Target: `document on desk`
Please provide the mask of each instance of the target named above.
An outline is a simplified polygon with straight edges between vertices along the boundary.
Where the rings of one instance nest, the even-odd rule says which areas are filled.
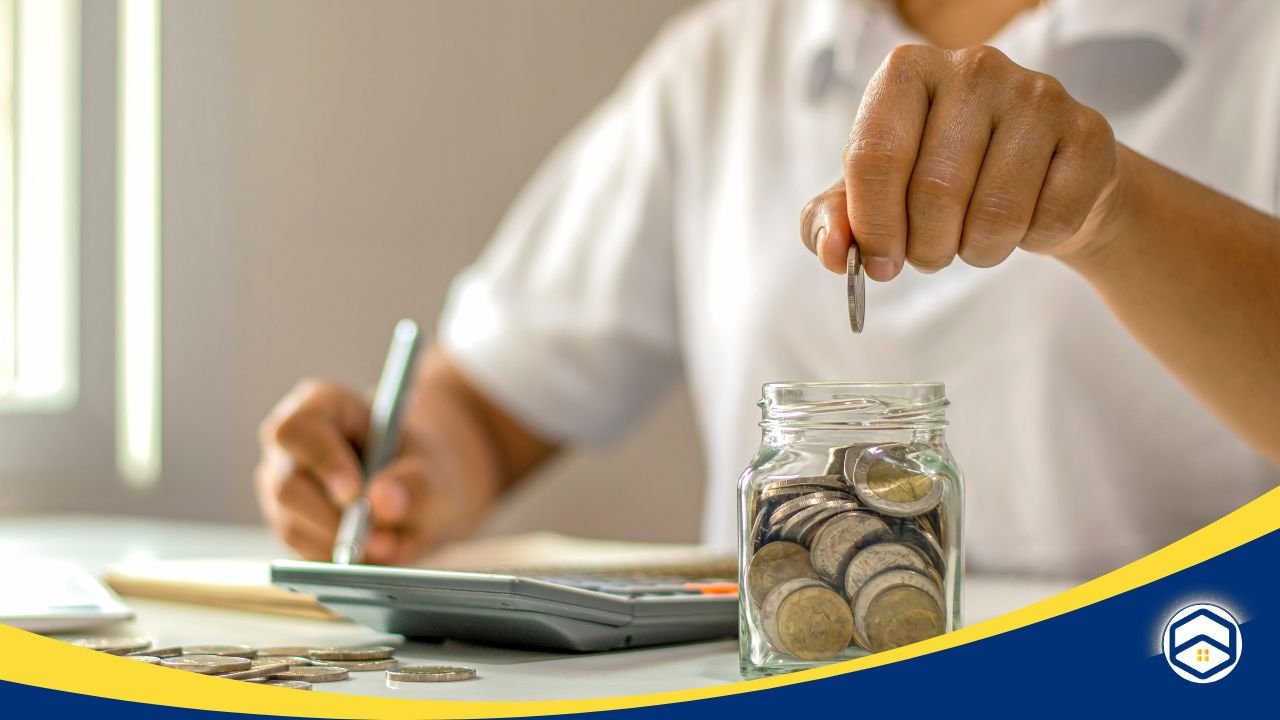
[[[455,543],[427,557],[418,567],[429,569],[536,575],[611,574],[632,576],[659,575],[703,577],[736,577],[736,558],[731,554],[711,551],[696,545],[615,541],[578,538],[549,532],[538,532]],[[247,611],[327,619],[341,618],[309,597],[271,585],[269,561],[257,559],[196,559],[178,560],[132,561],[110,567],[103,580],[121,595],[216,606]]]

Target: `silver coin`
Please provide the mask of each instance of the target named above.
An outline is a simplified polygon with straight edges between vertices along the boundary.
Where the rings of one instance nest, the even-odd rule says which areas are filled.
[[[272,677],[291,670],[290,664],[286,661],[278,661],[274,663],[256,664],[245,670],[217,674],[216,677],[220,677],[225,679],[244,680],[258,679]]]
[[[125,658],[146,663],[147,664],[158,665],[162,663],[162,658],[154,656],[135,654],[124,655]]]
[[[340,681],[349,679],[349,671],[344,668],[328,666],[308,666],[302,667],[294,666],[283,672],[276,673],[274,677],[279,680],[295,680],[316,683]]]
[[[760,484],[760,496],[762,500],[771,500],[791,496],[800,495],[819,490],[829,490],[852,493],[852,488],[844,479],[842,475],[825,475],[821,476],[772,476]]]
[[[325,661],[316,660],[308,657],[292,656],[260,656],[252,660],[253,667],[282,663],[286,663],[290,666],[326,666],[332,664]]]
[[[940,504],[945,485],[938,475],[929,471],[912,457],[920,448],[906,444],[896,443],[869,447],[855,456],[851,453],[846,454],[846,473],[852,479],[854,492],[862,503],[880,513],[895,517],[913,517],[931,511]]]
[[[152,648],[142,651],[128,654],[131,655],[143,655],[152,657],[165,658],[176,657],[183,654],[182,647],[178,646],[172,646],[160,648]]]
[[[780,505],[769,515],[768,524],[772,527],[778,527],[791,515],[805,508],[832,500],[847,500],[848,496],[844,493],[833,491],[817,491],[785,502]]]
[[[838,476],[844,479],[847,487],[852,488],[851,479],[844,475],[845,469],[845,458],[847,453],[852,452],[855,456],[864,449],[872,445],[867,443],[859,443],[828,448],[828,460],[824,470],[824,475]]]
[[[780,539],[807,545],[801,539],[805,533],[813,530],[825,520],[837,514],[859,508],[858,504],[850,500],[832,500],[805,508],[795,513],[781,524],[778,530],[778,534]]]
[[[859,590],[874,576],[889,569],[898,568],[915,570],[922,573],[927,573],[927,564],[920,552],[908,545],[895,542],[883,542],[869,546],[856,553],[849,563],[844,575],[844,595],[852,602],[856,600]]]
[[[811,561],[820,578],[835,586],[842,585],[845,570],[852,558],[858,551],[871,544],[891,540],[892,534],[887,524],[878,517],[867,512],[853,511],[843,513],[828,520],[814,533],[810,547]]]
[[[305,657],[312,648],[309,646],[277,646],[271,647],[258,648],[257,657]]]
[[[856,641],[868,651],[878,652],[933,637],[945,631],[945,604],[940,586],[929,576],[907,569],[890,569],[876,575],[863,585],[852,604]]]
[[[218,675],[250,669],[252,665],[251,659],[216,655],[192,655],[162,659],[161,666],[209,675]]]
[[[902,522],[897,529],[897,536],[901,542],[908,544],[920,552],[929,562],[932,569],[941,574],[946,566],[946,560],[944,551],[938,539],[929,531],[908,520]]]
[[[182,650],[184,655],[218,655],[251,659],[257,656],[258,650],[252,647],[243,645],[197,645],[193,646],[183,646]]]
[[[387,681],[404,682],[449,682],[475,679],[477,675],[475,668],[456,666],[408,666],[393,670],[387,670]]]
[[[399,660],[395,658],[384,658],[386,659],[368,660],[340,660],[324,661],[331,666],[344,668],[351,672],[362,672],[379,671],[395,669],[399,666]]]
[[[313,648],[308,651],[307,656],[319,660],[331,661],[340,660],[383,660],[393,656],[395,648],[390,646],[379,645],[375,646],[355,647],[340,647],[334,646]]]
[[[856,334],[862,332],[864,325],[865,304],[864,273],[859,250],[856,243],[851,243],[847,259],[847,276],[846,281],[848,312],[851,330]]]
[[[134,637],[84,637],[67,640],[70,644],[114,655],[122,655],[145,650],[151,646],[151,642],[148,638]]]
[[[262,684],[269,686],[300,690],[312,690],[312,684],[308,682],[295,680],[271,680]]]

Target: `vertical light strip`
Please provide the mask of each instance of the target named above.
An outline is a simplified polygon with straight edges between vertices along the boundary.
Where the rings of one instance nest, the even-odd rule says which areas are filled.
[[[0,0],[0,398],[12,393],[16,378],[16,275],[14,182],[16,169],[14,165],[15,141],[14,132],[14,60],[16,56],[14,28],[14,0]]]
[[[118,307],[117,460],[120,473],[127,483],[139,488],[153,484],[159,477],[161,459],[160,270],[160,219],[159,0],[119,0],[119,87],[118,274]]]
[[[78,218],[77,214],[79,17],[77,0],[18,0],[15,33],[17,51],[15,66],[16,206],[15,210],[16,298],[16,396],[46,409],[61,407],[75,398],[75,330],[78,325],[76,274]]]

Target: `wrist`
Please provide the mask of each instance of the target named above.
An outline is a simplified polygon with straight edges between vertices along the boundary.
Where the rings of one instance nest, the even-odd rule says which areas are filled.
[[[1087,277],[1113,264],[1116,256],[1133,241],[1142,205],[1140,195],[1143,183],[1137,179],[1145,170],[1141,155],[1118,143],[1114,181],[1099,200],[1080,232],[1082,241],[1077,248],[1058,256],[1060,260]]]

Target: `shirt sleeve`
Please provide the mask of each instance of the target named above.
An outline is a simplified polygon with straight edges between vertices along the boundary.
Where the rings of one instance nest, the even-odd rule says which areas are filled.
[[[615,437],[632,424],[680,371],[673,251],[675,231],[669,101],[663,88],[669,31],[646,54],[615,93],[555,150],[517,199],[481,258],[454,280],[439,328],[439,340],[468,376],[491,399],[539,434],[556,441],[599,442]]]

